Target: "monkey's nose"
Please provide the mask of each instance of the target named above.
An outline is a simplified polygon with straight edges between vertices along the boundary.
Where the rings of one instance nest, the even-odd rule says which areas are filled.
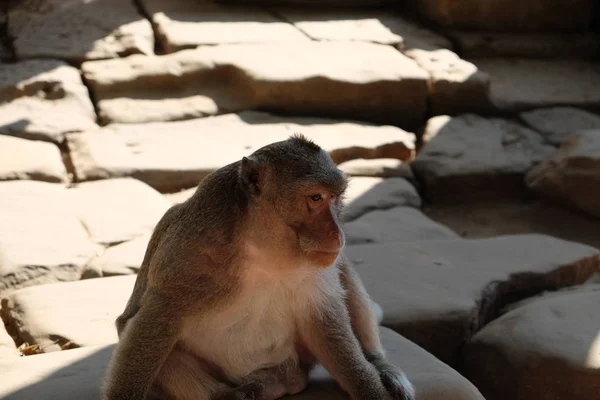
[[[329,232],[329,236],[338,248],[340,248],[343,246],[344,236],[343,238],[343,233],[337,230]]]

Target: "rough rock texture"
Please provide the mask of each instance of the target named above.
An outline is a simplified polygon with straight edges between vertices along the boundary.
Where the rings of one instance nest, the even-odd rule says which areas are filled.
[[[507,304],[549,289],[581,283],[600,268],[600,252],[595,248],[542,235],[516,235],[487,239],[433,240],[398,243],[356,245],[347,247],[348,258],[353,261],[371,296],[383,309],[384,317],[382,324],[393,329],[423,347],[448,364],[455,365],[462,341],[498,315],[499,310]]]
[[[89,241],[87,232],[77,218],[64,185],[32,181],[13,181],[0,183],[0,292],[10,288],[15,288],[44,283],[75,280],[79,279],[85,264],[100,248]]]
[[[414,157],[415,135],[391,126],[377,126],[356,122],[311,118],[285,118],[257,112],[245,112],[215,117],[167,123],[133,124],[120,124],[108,126],[100,131],[69,135],[68,144],[75,169],[76,179],[80,181],[108,177],[133,176],[164,192],[171,192],[197,185],[200,180],[209,173],[231,162],[237,161],[268,143],[286,139],[297,131],[302,133],[330,152],[336,163],[358,158],[394,158],[406,160]]]
[[[430,219],[417,209],[410,207],[396,207],[389,209],[372,211],[353,221],[345,224],[344,229],[346,236],[346,242],[348,245],[369,243],[393,243],[407,241],[445,239],[459,239],[458,235],[450,229]]]
[[[88,267],[94,271],[99,271],[99,276],[105,276],[128,275],[135,274],[141,266],[147,247],[150,238],[150,234],[139,237],[130,241],[119,244],[108,248],[100,255],[89,262]]]
[[[123,59],[87,62],[82,65],[84,76],[89,83],[98,101],[99,116],[103,122],[140,122],[174,120],[252,109],[261,109],[291,113],[366,120],[382,123],[391,123],[411,128],[421,122],[425,113],[427,90],[426,85],[427,75],[415,62],[389,46],[367,43],[309,42],[290,44],[250,44],[207,46],[158,57],[136,55]],[[169,99],[164,98],[164,92],[169,92]]]
[[[0,373],[5,379],[0,380],[0,396],[16,400],[23,400],[35,398],[42,392],[46,400],[62,400],[66,398],[99,398],[102,379],[115,346],[113,345],[77,349],[0,362]],[[382,329],[381,337],[391,361],[405,370],[409,378],[414,384],[418,393],[417,400],[438,400],[442,397],[454,400],[484,400],[476,388],[452,369],[409,341],[387,329]],[[323,369],[319,367],[313,371],[309,385],[305,392],[292,397],[285,397],[286,400],[318,400],[322,399],[343,400],[347,398]]]
[[[600,217],[600,130],[588,130],[572,134],[563,144],[558,151],[549,158],[545,160],[528,173],[526,177],[526,183],[529,188],[547,197],[576,207],[596,217]]]
[[[369,159],[364,159],[360,158],[338,164],[338,168],[350,176],[392,177],[402,177],[408,179],[414,179],[410,165],[398,159],[387,158]]]
[[[456,31],[448,33],[457,45],[457,49],[463,57],[515,57],[561,59],[566,58],[576,58],[591,59],[600,55],[600,43],[598,35],[590,33],[565,35],[552,33],[532,34],[499,33],[493,32],[469,32]]]
[[[419,66],[430,74],[430,78],[428,82],[429,92],[429,115],[435,115],[448,114],[453,115],[465,112],[487,112],[491,107],[489,100],[489,94],[490,78],[488,74],[479,70],[476,65],[462,59],[455,53],[446,49],[432,50],[430,51],[415,49],[406,52],[407,56],[413,58]]]
[[[590,400],[597,399],[600,388],[600,343],[598,317],[598,306],[600,302],[600,286],[596,285],[540,297],[525,302],[488,325],[476,335],[464,349],[461,372],[477,385],[488,400],[512,399],[517,400],[537,399],[542,400],[567,399]]]
[[[343,214],[344,221],[352,221],[366,213],[375,210],[388,209],[393,207],[402,206],[421,207],[421,200],[415,188],[409,182],[402,178],[355,177],[350,180],[345,196],[346,207]]]
[[[600,71],[594,63],[575,60],[546,60],[498,58],[481,58],[470,60],[482,71],[487,73],[491,76],[490,95],[490,100],[498,110],[508,112],[524,111],[529,109],[562,105],[600,107],[600,91],[596,89],[600,86]]]
[[[115,343],[118,339],[114,321],[123,311],[133,288],[135,276],[85,280],[76,282],[42,285],[18,290],[3,298],[1,312],[7,328],[19,345],[24,342],[40,345],[42,352],[60,351],[62,346],[69,342],[71,347],[82,347]]]
[[[158,192],[141,181],[129,178],[120,178],[82,183],[69,190],[72,200],[75,205],[77,214],[93,241],[102,244],[109,244],[123,242],[151,232],[156,224],[170,206],[169,202]]]
[[[554,107],[550,108],[543,108],[521,113],[518,117],[532,128],[538,131],[545,137],[547,141],[554,145],[561,145],[567,138],[572,133],[579,131],[594,129],[600,129],[600,116],[587,111],[571,107]]]
[[[426,17],[444,26],[462,29],[466,29],[514,32],[518,31],[529,32],[539,31],[572,32],[584,31],[591,27],[594,4],[594,0],[573,0],[569,1],[555,0],[529,0],[525,2],[517,0],[470,0],[458,2],[454,0],[409,0],[409,4],[413,5]]]
[[[326,41],[363,41],[397,46],[401,49],[411,48],[428,49],[449,48],[453,47],[448,39],[390,11],[358,10],[347,10],[284,8],[278,8],[276,13],[292,23],[309,37],[315,40]]]
[[[185,0],[142,0],[142,4],[148,15],[150,15],[158,33],[158,39],[163,50],[168,53],[188,48],[192,48],[202,45],[213,45],[239,43],[290,42],[307,41],[310,40],[292,25],[282,21],[266,10],[250,6],[225,6],[206,0],[196,0],[192,2]]]
[[[554,148],[543,143],[543,138],[535,132],[518,124],[502,119],[487,119],[471,114],[466,114],[459,117],[438,116],[430,119],[427,124],[424,135],[425,145],[412,165],[413,172],[422,181],[429,196],[433,202],[446,202],[488,200],[518,196],[522,195],[524,190],[523,177],[528,170],[553,152]]]
[[[6,134],[25,138],[58,142],[62,140],[64,133],[69,132],[91,129],[95,127],[94,121],[95,117],[94,110],[86,88],[83,84],[77,70],[60,61],[52,60],[30,60],[12,64],[0,64],[0,134]]]
[[[50,57],[64,59],[74,62],[81,62],[85,60],[117,57],[138,53],[152,54],[154,42],[152,29],[149,22],[138,13],[133,2],[118,0],[42,0],[34,2],[27,1],[13,7],[9,12],[9,34],[15,38],[14,45],[18,58]]]
[[[17,138],[17,137],[4,136],[0,135],[0,172],[0,181],[6,180],[25,179],[39,180],[50,182],[67,182],[67,173],[61,157],[60,149],[55,144]]]

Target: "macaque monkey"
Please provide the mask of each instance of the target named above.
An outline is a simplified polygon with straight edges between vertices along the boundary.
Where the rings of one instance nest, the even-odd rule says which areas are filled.
[[[339,223],[347,179],[324,150],[300,134],[283,141],[270,144],[206,177],[189,200],[168,210],[156,227],[150,241],[130,299],[116,322],[119,341],[108,369],[104,390],[105,400],[143,400],[150,394],[161,399],[194,400],[272,400],[302,391],[307,385],[308,373],[316,363],[322,364],[352,400],[414,400],[414,389],[402,371],[387,361],[379,338],[377,321],[370,298],[359,278],[343,256],[344,236]]]

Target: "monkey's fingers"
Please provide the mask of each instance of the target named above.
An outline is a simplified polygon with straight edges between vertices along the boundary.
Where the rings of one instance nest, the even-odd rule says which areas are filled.
[[[388,364],[379,368],[381,380],[384,386],[388,391],[394,400],[416,400],[415,391],[414,387],[403,372],[400,369]]]

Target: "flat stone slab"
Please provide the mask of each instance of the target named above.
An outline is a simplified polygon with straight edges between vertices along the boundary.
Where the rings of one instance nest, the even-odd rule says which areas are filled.
[[[455,365],[463,340],[494,317],[505,304],[544,291],[583,282],[600,268],[600,252],[595,248],[542,235],[516,235],[485,239],[433,240],[377,244],[352,245],[347,247],[348,258],[355,266],[373,300],[381,306],[384,316],[382,324],[392,329],[421,346],[449,365]]]
[[[91,2],[84,0],[44,0],[35,2],[26,2],[21,5],[12,7],[9,12],[8,32],[14,39],[14,46],[18,58],[30,58],[43,57],[64,59],[73,62],[81,62],[85,60],[119,57],[137,53],[152,54],[154,43],[153,33],[149,21],[137,12],[133,3],[120,0],[99,0]]]
[[[25,179],[37,180],[58,183],[67,181],[67,174],[65,166],[62,160],[61,153],[58,147],[52,143],[48,143],[23,139],[4,135],[0,135],[0,166],[0,181],[8,180]]]
[[[126,241],[152,232],[156,224],[171,205],[159,192],[142,182],[131,178],[121,178],[95,181],[78,184],[75,188],[69,190],[79,218],[94,242],[102,244],[111,244]]]
[[[165,52],[170,53],[180,50],[205,45],[214,45],[238,43],[261,43],[286,42],[309,41],[308,37],[301,32],[292,25],[281,20],[267,10],[256,7],[244,6],[223,5],[205,0],[191,2],[183,0],[142,0],[141,4],[156,26],[159,43]]]
[[[77,217],[67,191],[63,185],[34,181],[13,181],[0,183],[0,293],[8,289],[53,282],[78,280],[81,276],[84,266],[101,248],[89,241],[87,232]]]
[[[88,263],[88,267],[100,273],[96,276],[106,276],[129,275],[137,273],[141,266],[150,239],[150,235],[148,234],[129,241],[112,246],[106,249],[103,253],[92,260]]]
[[[600,217],[600,129],[583,131],[572,134],[552,156],[542,162],[529,172],[526,177],[526,183],[529,188],[545,197],[573,206],[594,216]]]
[[[431,115],[442,115],[446,114],[453,115],[469,112],[477,112],[484,113],[490,110],[489,94],[490,78],[488,74],[482,71],[474,64],[461,58],[455,53],[446,49],[428,50],[412,49],[406,51],[406,55],[415,60],[419,66],[429,73],[429,102]]]
[[[346,236],[346,241],[347,245],[373,243],[393,243],[406,241],[425,240],[448,239],[458,239],[460,236],[448,228],[430,219],[419,210],[412,207],[396,207],[386,210],[378,210],[369,212],[354,221],[345,224],[344,229]]]
[[[554,147],[545,144],[542,136],[532,130],[511,121],[497,118],[487,119],[471,114],[466,114],[459,117],[440,116],[432,118],[428,121],[423,138],[426,143],[411,166],[416,176],[420,178],[432,202],[448,202],[486,200],[493,200],[521,196],[524,192],[523,177],[532,167],[554,152]]]
[[[178,120],[253,109],[308,115],[355,119],[401,126],[409,129],[422,123],[425,113],[427,90],[427,74],[413,61],[390,46],[357,42],[309,42],[289,44],[241,44],[206,46],[157,57],[136,55],[121,59],[87,62],[82,65],[84,76],[95,94],[100,119],[103,123],[114,122],[134,123],[155,121]],[[163,95],[169,93],[168,99]]]
[[[564,105],[594,107],[598,108],[600,104],[600,91],[596,89],[600,86],[600,72],[595,64],[590,62],[577,60],[541,60],[506,58],[480,58],[469,60],[491,77],[490,94],[490,100],[498,110],[506,112],[516,112],[529,110],[535,108],[548,107]]]
[[[582,400],[597,399],[600,388],[600,340],[598,336],[598,306],[600,302],[600,285],[587,287],[547,295],[527,301],[493,321],[476,334],[463,350],[464,357],[461,363],[461,372],[477,385],[488,400],[514,399],[519,400],[533,399],[548,400],[574,398]]]
[[[16,338],[18,343],[39,344],[43,353],[60,351],[62,346],[69,342],[71,347],[83,347],[116,343],[118,338],[114,322],[123,311],[134,286],[135,276],[101,278],[73,282],[49,284],[20,289],[2,298],[2,315],[8,330]]]
[[[540,132],[549,143],[559,146],[565,141],[570,134],[579,131],[594,129],[600,129],[600,116],[584,110],[572,107],[552,107],[550,108],[543,108],[521,113],[519,116],[521,120],[532,128]]]
[[[95,128],[95,114],[93,106],[89,98],[87,89],[83,84],[78,70],[61,61],[53,60],[30,60],[16,63],[0,63],[0,133],[30,139],[58,142],[62,141],[64,133],[91,129]]]
[[[339,164],[338,168],[348,175],[353,176],[384,177],[401,177],[410,180],[414,178],[410,164],[403,162],[402,160],[389,158],[367,159],[361,159],[363,158],[347,161]]]
[[[37,398],[42,392],[46,400],[62,400],[66,398],[101,398],[101,386],[106,368],[114,350],[114,345],[90,347],[27,357],[16,360],[0,362],[0,372],[4,378],[0,383],[0,396],[13,400],[27,400]],[[452,369],[416,345],[387,329],[383,328],[380,333],[391,362],[402,368],[416,387],[417,395],[416,400],[437,400],[442,396],[456,400],[484,400],[476,388]],[[315,400],[325,398],[333,400],[345,400],[349,397],[342,392],[332,379],[322,367],[318,367],[312,373],[308,388],[302,393],[285,399]]]
[[[215,117],[166,123],[134,124],[114,124],[99,130],[68,136],[68,144],[75,169],[76,179],[80,181],[112,177],[133,176],[164,192],[172,192],[197,185],[207,174],[223,166],[236,161],[269,143],[286,139],[294,133],[299,132],[310,138],[329,152],[336,162],[342,162],[357,158],[393,158],[404,160],[413,159],[415,152],[415,135],[393,126],[377,126],[365,123],[315,118],[286,118],[258,112],[246,112]]]

